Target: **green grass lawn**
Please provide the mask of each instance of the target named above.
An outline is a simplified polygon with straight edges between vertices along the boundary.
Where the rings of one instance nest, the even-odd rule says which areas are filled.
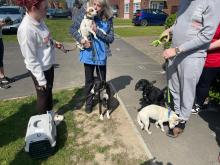
[[[129,19],[115,18],[113,23],[115,23],[113,24],[117,26],[124,25],[132,25],[132,21],[133,20]]]
[[[145,27],[141,26],[135,26],[131,27],[127,27],[125,28],[123,27],[115,28],[115,33],[122,37],[127,37],[144,36],[158,36],[163,32],[164,28],[163,26],[149,26]]]
[[[47,165],[51,164],[52,165],[72,164],[71,159],[72,155],[79,155],[78,150],[76,147],[76,142],[75,138],[82,130],[76,128],[76,124],[74,122],[74,114],[73,112],[76,106],[82,103],[81,97],[82,95],[82,89],[77,89],[75,90],[66,90],[55,93],[54,98],[55,105],[54,110],[59,110],[65,112],[65,122],[62,122],[57,128],[58,133],[57,142],[57,147],[54,155],[44,160],[34,160],[23,150],[24,144],[24,139],[29,118],[36,113],[35,109],[36,101],[36,97],[30,97],[22,99],[13,100],[7,101],[0,101],[0,165],[38,165],[43,164]],[[84,153],[83,156],[88,157],[86,153]]]
[[[148,36],[159,35],[163,30],[164,29],[163,26],[152,26],[146,27],[136,26],[132,26],[131,21],[132,20],[122,19],[117,18],[115,19],[114,20],[114,25],[130,25],[133,27],[129,27],[123,28],[125,27],[119,27],[115,28],[115,33],[119,35],[120,36],[124,37],[143,36]],[[64,19],[56,19],[48,20],[47,18],[46,23],[49,28],[53,38],[61,42],[73,42],[73,38],[71,37],[69,33],[69,29],[72,23],[72,20]],[[16,34],[4,34],[3,37],[4,42],[17,42],[17,39]]]
[[[83,110],[84,101],[83,90],[81,87],[73,90],[64,90],[54,93],[54,110],[59,112],[65,116],[64,120],[57,128],[57,141],[54,154],[46,159],[37,160],[30,157],[29,154],[24,151],[26,128],[30,117],[36,114],[35,105],[36,107],[36,97],[33,96],[14,100],[0,101],[0,165],[77,165],[84,165],[89,164],[94,165],[105,164],[104,162],[109,162],[106,164],[123,165],[129,165],[140,164],[145,161],[146,157],[139,152],[139,156],[130,157],[132,152],[127,147],[128,142],[121,140],[125,138],[120,138],[124,135],[118,134],[118,132],[121,124],[120,122],[121,118],[115,119],[111,119],[102,121],[99,119],[97,111],[89,115],[86,114]]]
[[[72,23],[72,20],[64,19],[54,19],[50,20],[48,19],[47,18],[46,23],[52,35],[52,37],[58,41],[65,42],[73,42],[73,39],[69,33],[69,30]]]
[[[50,31],[53,38],[58,41],[63,42],[73,42],[73,38],[71,37],[69,33],[69,29],[72,23],[72,20],[66,19],[48,19],[47,18],[46,23]],[[7,34],[9,33],[5,34],[4,33],[3,38],[4,42],[17,42],[17,38],[16,34]]]

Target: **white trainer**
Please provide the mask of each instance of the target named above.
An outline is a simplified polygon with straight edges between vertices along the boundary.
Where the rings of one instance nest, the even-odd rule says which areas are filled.
[[[56,126],[60,124],[64,119],[64,116],[62,115],[55,114],[54,117],[54,121]]]
[[[197,104],[195,104],[192,109],[191,112],[193,114],[198,114],[201,110],[199,105]]]

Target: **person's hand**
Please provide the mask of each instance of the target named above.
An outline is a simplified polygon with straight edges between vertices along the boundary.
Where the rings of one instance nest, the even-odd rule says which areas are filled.
[[[63,44],[61,42],[55,41],[55,47],[59,49],[63,48]]]
[[[43,86],[39,86],[35,87],[38,89],[36,90],[45,91],[47,89],[47,85],[41,85]]]
[[[171,48],[164,50],[164,51],[162,55],[165,59],[171,58],[172,57],[176,55],[176,52],[175,48]]]
[[[90,41],[83,39],[79,42],[83,45],[84,48],[90,48],[91,46],[91,41]]]

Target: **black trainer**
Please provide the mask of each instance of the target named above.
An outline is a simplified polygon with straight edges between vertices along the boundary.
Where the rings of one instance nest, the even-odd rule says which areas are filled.
[[[85,112],[88,114],[92,112],[92,106],[88,106],[85,108]]]
[[[185,130],[186,121],[182,121],[177,124],[179,125],[176,125],[173,129],[169,129],[167,133],[167,136],[174,138],[178,137],[182,132],[183,134],[184,128]]]
[[[201,110],[201,106],[197,104],[194,104],[192,109],[191,112],[193,114],[198,114]]]
[[[16,81],[15,80],[14,78],[10,78],[5,76],[2,78],[0,78],[0,83],[3,84],[8,84]]]
[[[0,82],[0,89],[7,89],[11,87],[10,85],[6,84],[4,84]]]

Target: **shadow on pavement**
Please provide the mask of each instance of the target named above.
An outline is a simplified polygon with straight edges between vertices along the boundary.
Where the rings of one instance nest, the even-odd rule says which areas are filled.
[[[209,124],[209,128],[214,132],[215,132],[216,136],[216,140],[219,147],[220,147],[220,121],[219,123],[220,115],[220,109],[216,109],[214,112],[213,109],[205,109],[199,113],[200,117],[204,120]]]
[[[112,85],[111,87],[115,89],[111,89],[112,95],[113,96],[115,95],[115,93],[120,91],[121,90],[126,88],[126,86],[130,84],[131,80],[132,80],[134,79],[130,76],[126,75],[127,76],[120,76],[116,78],[110,80],[108,83]],[[119,102],[117,98],[113,97],[112,97],[110,103],[110,105],[111,113],[115,112],[113,111],[116,110],[120,103]]]
[[[24,79],[28,77],[30,77],[30,76],[29,72],[25,72],[27,73],[22,74],[12,77],[15,81],[20,81],[18,80]]]
[[[110,80],[109,83],[113,85],[117,93],[118,92],[121,90],[126,88],[126,86],[128,86],[131,82],[133,79],[132,77],[128,75],[123,75],[125,76],[120,76],[116,78]]]
[[[172,163],[168,162],[169,163],[164,163],[159,161],[155,161],[155,157],[154,159],[151,159],[140,164],[141,165],[174,165]]]
[[[27,70],[27,72],[16,76],[12,77],[15,81],[20,81],[18,80],[24,79],[31,76],[30,75],[30,74]],[[55,69],[60,67],[60,65],[58,64],[54,64],[54,67]]]

